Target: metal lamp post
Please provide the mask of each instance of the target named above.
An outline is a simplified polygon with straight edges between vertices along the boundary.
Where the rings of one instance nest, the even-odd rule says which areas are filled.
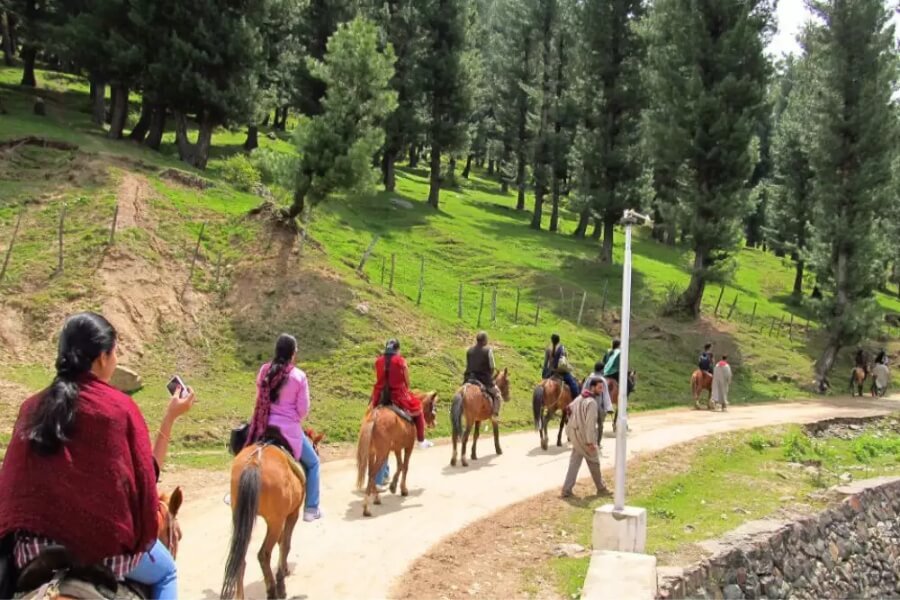
[[[632,241],[632,226],[637,225],[648,225],[652,223],[650,218],[629,209],[624,212],[622,223],[625,227],[625,244],[623,274],[621,328],[620,337],[621,341],[620,364],[619,372],[620,378],[618,406],[619,410],[617,425],[615,469],[614,509],[621,512],[625,506],[625,481],[627,450],[627,396],[629,365],[629,346],[631,301],[632,257],[631,245]]]

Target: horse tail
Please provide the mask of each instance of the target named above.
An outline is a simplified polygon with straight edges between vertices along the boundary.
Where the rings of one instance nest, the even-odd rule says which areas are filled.
[[[543,406],[543,398],[544,392],[542,384],[535,387],[533,394],[533,399],[532,404],[535,429],[540,431],[541,427]]]
[[[377,412],[373,411],[371,418],[362,425],[359,436],[357,451],[357,481],[356,483],[357,489],[363,489],[368,469],[370,449],[375,427]]]
[[[229,599],[235,596],[238,580],[248,549],[259,506],[261,478],[259,461],[253,460],[242,472],[239,480],[237,497],[232,499],[234,503],[233,510],[233,528],[229,553],[227,559],[224,579],[220,597],[224,599]]]
[[[452,402],[451,409],[452,434],[455,436],[460,436],[463,432],[463,427],[462,423],[464,408],[464,388],[463,388],[455,394]]]

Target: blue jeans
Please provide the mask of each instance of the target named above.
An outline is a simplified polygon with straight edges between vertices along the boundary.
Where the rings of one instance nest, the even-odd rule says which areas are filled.
[[[384,464],[380,471],[377,474],[375,479],[376,485],[381,486],[386,484],[390,476],[389,461],[386,459]]]
[[[126,575],[126,579],[151,586],[151,596],[153,600],[177,600],[178,595],[177,582],[177,572],[175,562],[167,548],[158,539],[142,557],[136,568]]]
[[[581,390],[575,377],[570,373],[566,373],[563,375],[563,379],[570,389],[572,396],[573,400],[577,399],[580,395]]]
[[[318,509],[320,496],[319,492],[320,484],[320,464],[319,459],[311,443],[305,433],[302,434],[303,446],[300,462],[306,473],[307,479],[307,483],[305,507],[308,510]]]

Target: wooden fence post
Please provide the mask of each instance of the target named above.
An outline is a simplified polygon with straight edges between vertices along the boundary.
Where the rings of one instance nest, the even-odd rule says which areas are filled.
[[[514,323],[517,324],[518,322],[519,311],[520,299],[520,288],[516,288],[516,303],[515,308]]]
[[[10,242],[6,252],[2,268],[0,271],[0,284],[4,280],[10,260],[14,244],[16,242],[22,219],[25,211],[24,206],[19,212]]]
[[[583,290],[583,295],[581,301],[577,319],[577,325],[581,325],[583,314],[585,304],[586,300],[587,292]]]
[[[479,308],[477,320],[477,327],[480,328],[481,324],[483,309],[485,292],[484,287],[482,284]]]
[[[418,292],[416,304],[418,306],[420,305],[423,293],[424,287],[424,278],[425,262],[425,258],[422,256],[420,264],[420,272]]]
[[[539,321],[541,307],[539,303],[536,308],[536,311],[534,325],[537,326]]]
[[[775,323],[775,319],[776,319],[773,315],[772,320],[770,327],[769,336],[771,336],[774,330]]]
[[[376,244],[380,238],[380,234],[375,234],[372,240],[363,255],[357,268],[357,273],[362,273],[364,268],[365,264],[370,256]]]
[[[739,295],[736,294],[736,295],[727,315],[726,320],[730,320],[732,316],[733,310],[734,312],[738,299]]]
[[[460,281],[458,289],[458,317],[460,320],[463,316],[463,283]]]
[[[115,238],[117,227],[117,223],[119,212],[119,206],[118,201],[115,206],[114,212],[109,241],[108,245],[112,247],[115,243]]]
[[[714,316],[718,316],[718,312],[721,301],[724,294],[725,289],[724,286],[723,286],[718,297],[714,311]]]
[[[789,326],[789,340],[793,342],[793,328],[794,316],[795,315],[791,314]]]
[[[782,313],[777,329],[778,334],[779,336],[782,328],[783,328],[784,318],[784,313]]]
[[[391,266],[389,286],[389,291],[393,292],[394,281],[395,273],[395,260],[396,256],[393,252],[391,255]]]
[[[191,263],[188,277],[185,283],[180,296],[183,299],[187,289],[191,282],[195,266],[200,250],[202,241],[202,237],[205,230],[206,223],[204,221],[201,226]]]
[[[380,284],[383,288],[385,282],[386,264],[386,258],[384,255],[382,258],[381,275],[380,280]]]
[[[496,322],[497,301],[498,293],[497,289],[495,287],[492,292],[491,313],[491,322],[492,324]]]
[[[55,274],[58,275],[62,273],[64,268],[64,234],[65,220],[67,209],[67,203],[64,202],[61,209],[58,230],[58,265]]]
[[[750,328],[752,329],[754,323],[757,307],[758,302],[754,302],[750,322]]]

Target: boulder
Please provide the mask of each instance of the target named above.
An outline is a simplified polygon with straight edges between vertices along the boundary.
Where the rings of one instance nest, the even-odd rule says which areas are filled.
[[[133,393],[141,389],[143,385],[141,376],[130,368],[121,365],[117,365],[116,369],[110,381],[110,385],[123,392],[128,394]]]

